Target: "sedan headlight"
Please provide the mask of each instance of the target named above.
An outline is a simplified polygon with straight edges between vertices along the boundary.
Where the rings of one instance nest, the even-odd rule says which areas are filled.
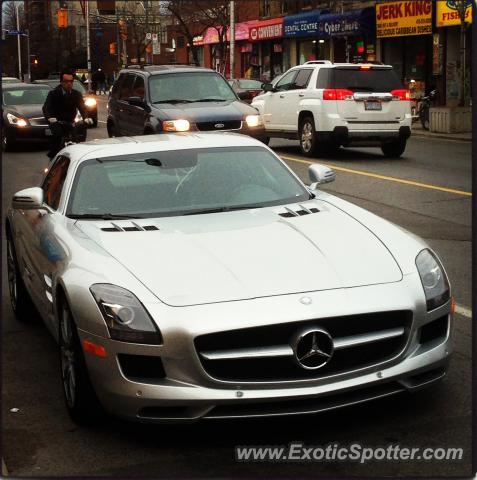
[[[87,98],[86,98],[84,102],[87,107],[92,107],[96,106],[97,102],[94,98],[89,97]]]
[[[448,301],[450,297],[450,288],[447,276],[438,258],[430,250],[426,249],[420,252],[416,258],[416,263],[418,271],[420,275],[426,298],[427,310],[432,310],[442,305]]]
[[[188,120],[182,119],[177,119],[179,120],[174,120],[164,121],[163,124],[163,129],[164,131],[175,132],[180,132],[189,131],[190,129],[190,123]]]
[[[246,122],[248,127],[256,127],[262,124],[262,122],[260,116],[261,115],[247,115],[245,119]]]
[[[94,284],[89,288],[98,305],[105,321],[112,339],[127,342],[147,344],[162,344],[162,336],[144,307],[132,293],[121,287],[109,284]]]
[[[7,113],[7,119],[11,125],[12,124],[15,125],[19,127],[24,127],[28,125],[28,121],[22,118],[16,116],[10,113]]]

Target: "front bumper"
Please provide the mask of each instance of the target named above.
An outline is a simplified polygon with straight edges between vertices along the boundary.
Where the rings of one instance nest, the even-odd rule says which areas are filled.
[[[48,125],[28,125],[24,127],[20,127],[13,125],[5,124],[5,133],[10,141],[18,142],[16,141],[49,141],[51,137],[51,132]]]
[[[137,421],[152,422],[185,422],[205,419],[254,417],[311,413],[337,408],[403,392],[410,392],[426,386],[444,377],[451,352],[451,327],[450,302],[431,312],[426,312],[425,301],[419,294],[416,298],[408,293],[422,289],[417,275],[407,275],[401,282],[390,284],[356,288],[346,291],[331,291],[307,293],[315,307],[304,306],[298,302],[302,294],[234,302],[233,310],[227,303],[177,308],[152,303],[146,307],[154,318],[164,318],[160,325],[165,344],[159,346],[128,344],[79,330],[80,337],[104,346],[108,354],[107,359],[85,354],[92,382],[102,404],[111,413]],[[225,381],[211,377],[204,369],[195,348],[194,339],[199,335],[260,325],[273,325],[294,320],[299,321],[362,312],[391,310],[412,310],[413,316],[405,347],[397,356],[385,362],[327,377],[295,381],[245,382]],[[122,371],[118,357],[120,354],[161,357],[165,375],[154,380],[134,378]],[[441,337],[422,342],[422,326],[446,318],[446,328]],[[228,321],[224,328],[224,317]],[[257,317],[263,320],[258,324]]]

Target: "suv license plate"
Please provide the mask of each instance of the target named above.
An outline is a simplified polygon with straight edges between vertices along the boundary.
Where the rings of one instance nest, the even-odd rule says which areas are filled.
[[[382,106],[381,102],[377,101],[369,101],[365,102],[365,110],[378,111],[382,110]]]

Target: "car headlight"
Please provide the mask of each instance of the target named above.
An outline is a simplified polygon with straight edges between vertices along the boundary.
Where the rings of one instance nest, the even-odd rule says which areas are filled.
[[[260,115],[247,115],[245,119],[246,122],[248,127],[256,127],[262,124],[261,120]]]
[[[190,123],[188,120],[182,119],[177,119],[179,120],[174,120],[164,121],[163,124],[163,130],[165,131],[176,132],[180,132],[189,131],[190,129]]]
[[[427,249],[420,252],[416,258],[416,264],[424,290],[426,298],[427,310],[432,310],[446,303],[450,298],[450,285],[446,274],[437,256]]]
[[[121,287],[110,284],[94,284],[89,288],[98,305],[105,321],[112,339],[127,342],[147,344],[162,344],[162,336],[144,307],[132,293]]]
[[[10,113],[7,113],[7,119],[11,125],[12,124],[15,125],[19,127],[24,127],[28,125],[28,121],[22,118],[16,116]]]
[[[87,98],[86,98],[84,102],[87,107],[92,107],[96,106],[97,102],[94,98],[89,97]]]

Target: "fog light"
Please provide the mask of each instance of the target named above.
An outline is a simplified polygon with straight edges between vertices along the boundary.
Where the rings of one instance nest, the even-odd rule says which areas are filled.
[[[248,115],[245,120],[247,124],[248,127],[256,127],[260,125],[261,124],[261,120],[259,115]]]
[[[177,120],[163,121],[163,127],[164,131],[175,132],[182,132],[190,130],[190,123],[188,120],[182,119]]]
[[[23,127],[27,126],[27,122],[24,119],[20,119],[19,121],[18,119],[17,126],[22,127]]]

